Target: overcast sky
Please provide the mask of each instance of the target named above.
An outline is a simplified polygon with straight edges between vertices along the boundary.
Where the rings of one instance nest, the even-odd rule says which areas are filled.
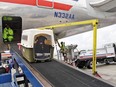
[[[83,33],[76,35],[65,38],[59,40],[59,42],[64,41],[65,41],[65,44],[68,45],[73,44],[77,44],[78,45],[78,49],[80,50],[85,49],[83,50],[92,49],[93,45],[92,42],[93,44],[93,31],[88,31],[90,32]],[[106,27],[98,29],[97,36],[97,48],[99,48],[103,47],[103,44],[111,43],[115,42],[113,43],[116,43],[116,24]]]

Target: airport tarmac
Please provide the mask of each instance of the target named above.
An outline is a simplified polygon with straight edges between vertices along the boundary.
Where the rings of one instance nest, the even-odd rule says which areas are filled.
[[[110,65],[102,64],[98,64],[96,70],[98,73],[102,78],[103,79],[107,81],[105,82],[109,82],[115,84],[116,84],[116,62],[114,63],[115,62],[108,64]],[[86,68],[82,69],[81,70],[90,74],[92,74],[92,69],[84,69]]]

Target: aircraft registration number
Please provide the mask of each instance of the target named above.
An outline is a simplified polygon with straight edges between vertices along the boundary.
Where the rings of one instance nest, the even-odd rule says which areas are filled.
[[[70,19],[74,19],[74,14],[65,13],[61,12],[54,12],[54,17],[63,18]]]

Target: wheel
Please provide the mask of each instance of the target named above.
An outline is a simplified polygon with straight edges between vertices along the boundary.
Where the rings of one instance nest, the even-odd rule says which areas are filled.
[[[86,67],[89,69],[92,69],[92,60],[88,60],[90,61],[87,61]]]
[[[75,66],[79,68],[83,68],[84,66],[82,61],[78,60],[76,61],[75,62]]]
[[[79,65],[78,68],[83,68],[85,66]]]
[[[106,65],[109,65],[110,64],[108,60],[106,58],[104,61]]]
[[[81,61],[77,59],[75,62],[75,66],[78,67],[78,66],[80,62]]]
[[[114,56],[113,61],[116,62],[116,57],[115,58]]]

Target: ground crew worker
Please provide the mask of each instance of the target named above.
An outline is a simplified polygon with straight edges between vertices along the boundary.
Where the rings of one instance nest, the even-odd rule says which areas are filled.
[[[6,43],[7,41],[10,42],[14,39],[13,37],[14,33],[12,29],[6,24],[5,26],[6,26],[3,31],[3,38]]]
[[[62,54],[64,58],[64,62],[67,62],[67,49],[65,45],[65,42],[61,42],[61,46],[58,42],[58,46],[60,47],[60,51]]]
[[[64,61],[68,62],[67,61],[67,49],[65,45],[65,42],[61,42],[61,51],[63,55],[64,59]]]

